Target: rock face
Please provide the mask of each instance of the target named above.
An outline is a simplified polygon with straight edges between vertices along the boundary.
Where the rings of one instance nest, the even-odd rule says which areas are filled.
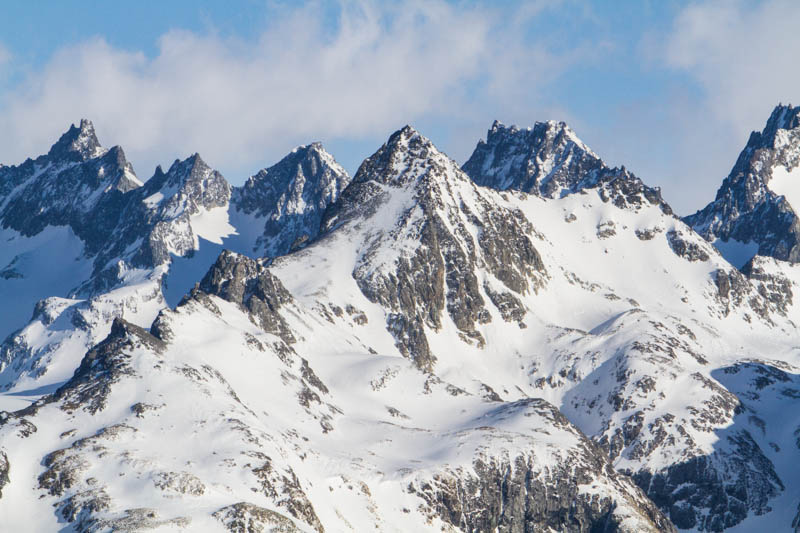
[[[29,159],[19,166],[0,166],[0,223],[3,228],[11,228],[26,236],[36,235],[48,226],[69,226],[86,244],[88,253],[96,252],[107,242],[125,204],[125,194],[141,185],[119,145],[107,150],[100,146],[91,122],[82,119],[79,128],[73,125],[53,146],[48,153],[33,160]]]
[[[732,452],[723,452],[710,457],[700,456],[655,474],[644,471],[637,473],[633,478],[639,486],[645,488],[653,502],[665,511],[675,525],[682,529],[696,529],[700,531],[721,532],[742,522],[751,512],[756,515],[762,515],[772,510],[768,502],[783,491],[785,487],[775,471],[774,466],[747,431],[743,431],[727,437],[727,444],[732,445]]]
[[[10,466],[7,455],[4,452],[0,451],[0,498],[2,498],[2,488],[10,482],[9,474],[10,470]]]
[[[292,301],[292,296],[283,286],[260,262],[226,251],[224,251],[200,283],[199,289],[208,294],[213,294],[226,300],[237,304],[247,311],[254,322],[265,331],[277,335],[289,345],[295,341],[288,325],[279,312],[282,306]]]
[[[249,179],[241,188],[237,188],[232,202],[236,211],[253,217],[260,223],[264,220],[263,234],[257,237],[252,251],[258,255],[277,256],[298,248],[318,235],[322,216],[326,207],[337,200],[350,179],[347,173],[318,142],[297,148],[274,166],[260,171]]]
[[[133,370],[128,364],[131,350],[143,345],[157,353],[163,350],[164,346],[161,341],[144,330],[117,317],[113,323],[109,336],[86,354],[72,378],[55,392],[54,399],[62,402],[63,409],[68,410],[82,408],[94,413],[104,408],[112,386],[124,376],[133,374]]]
[[[84,279],[76,279],[57,296],[76,294],[91,296],[107,291],[121,283],[130,269],[150,269],[169,264],[174,257],[190,257],[200,248],[200,239],[220,244],[228,237],[239,235],[227,244],[235,250],[255,256],[284,254],[317,236],[324,209],[337,198],[350,179],[348,175],[318,143],[298,148],[274,166],[259,172],[239,188],[232,187],[221,174],[208,166],[198,154],[174,162],[165,173],[160,166],[144,185],[138,180],[120,147],[102,149],[91,122],[82,119],[79,127],[72,126],[46,154],[17,166],[0,166],[0,226],[32,238],[48,228],[66,226],[78,237],[81,246],[80,255],[92,262],[91,274]],[[17,254],[6,264],[0,264],[0,280],[24,279],[25,274],[19,267],[21,254]]]
[[[757,254],[793,262],[800,260],[800,247],[797,240],[800,235],[800,225],[795,209],[800,209],[800,205],[792,207],[790,186],[783,183],[789,180],[800,180],[800,175],[787,176],[800,164],[800,108],[780,105],[775,108],[761,132],[752,132],[747,144],[740,154],[734,166],[717,192],[715,200],[696,213],[685,218],[686,223],[710,241],[721,240],[757,244]]]
[[[499,408],[506,411],[529,409],[544,420],[553,433],[565,432],[575,439],[566,460],[545,472],[541,472],[541,458],[534,453],[524,453],[514,457],[477,457],[471,468],[450,470],[436,474],[433,479],[414,488],[426,502],[425,510],[465,532],[506,531],[513,533],[542,530],[578,532],[611,531],[676,531],[674,527],[642,493],[631,487],[628,479],[615,473],[604,453],[571,424],[555,407],[542,400],[532,399]],[[638,517],[616,512],[618,504],[611,495],[618,491],[625,493],[626,505],[640,513]],[[596,492],[584,492],[580,487],[592,484],[605,486]]]
[[[507,127],[496,120],[488,132],[486,141],[481,140],[467,162],[463,165],[463,169],[477,184],[499,190],[516,190],[549,198],[557,198],[587,189],[597,189],[605,201],[609,200],[619,207],[640,206],[643,202],[661,206],[665,213],[671,213],[671,209],[662,198],[659,190],[647,186],[638,178],[624,168],[610,168],[590,149],[585,145],[565,123],[552,121],[536,123],[533,128],[521,129],[515,126]]]
[[[108,244],[96,261],[96,266],[114,264],[114,258],[120,258],[134,267],[151,268],[169,263],[173,256],[181,257],[191,253],[199,247],[198,239],[203,236],[204,227],[198,228],[197,217],[216,211],[226,212],[233,189],[222,175],[208,166],[197,153],[182,161],[176,160],[165,174],[158,166],[153,177],[148,180],[145,185],[128,195],[127,205]]]
[[[259,533],[269,531],[277,533],[300,533],[300,531],[288,517],[267,509],[245,502],[240,502],[223,508],[213,514],[231,533]]]
[[[463,338],[482,346],[486,342],[475,326],[491,321],[486,302],[503,308],[507,317],[519,316],[504,310],[522,307],[514,295],[534,292],[546,282],[547,271],[532,241],[533,228],[520,210],[493,204],[451,160],[411,127],[407,126],[393,134],[385,145],[363,163],[339,202],[328,209],[322,224],[323,230],[357,231],[361,227],[374,228],[366,233],[363,252],[352,274],[366,298],[390,310],[386,323],[402,353],[413,359],[421,369],[431,370],[435,361],[425,334],[425,327],[435,330],[442,329],[442,315],[445,310]],[[479,268],[496,281],[499,290],[485,289],[479,281]]]

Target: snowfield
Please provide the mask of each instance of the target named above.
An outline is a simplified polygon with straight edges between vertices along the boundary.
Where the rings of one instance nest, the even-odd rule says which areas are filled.
[[[76,188],[117,184],[84,204],[43,209],[42,231],[25,237],[13,228],[2,232],[0,276],[7,338],[0,347],[0,515],[9,531],[597,531],[756,531],[795,528],[800,497],[800,415],[799,266],[781,254],[790,236],[760,239],[736,229],[750,214],[720,202],[682,221],[656,191],[625,169],[608,168],[564,123],[546,122],[525,130],[496,123],[463,169],[410,126],[395,132],[351,179],[317,143],[300,148],[235,189],[196,154],[141,184],[117,149],[100,149],[89,122],[72,128],[34,168],[63,168],[60,157],[72,162]],[[791,215],[793,176],[775,169],[760,183],[758,205],[780,225]],[[0,204],[7,209],[53,175],[20,167],[1,167]],[[778,136],[777,151],[792,146],[795,108],[775,113],[763,135]],[[118,218],[88,231],[98,204]],[[63,257],[77,258],[65,270],[48,268]],[[75,221],[75,227],[55,224],[61,216]]]

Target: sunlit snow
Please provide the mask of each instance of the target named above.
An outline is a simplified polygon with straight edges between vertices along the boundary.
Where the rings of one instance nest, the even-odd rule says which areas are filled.
[[[782,165],[776,165],[772,170],[772,178],[767,182],[767,186],[778,195],[784,196],[792,208],[796,213],[800,213],[800,173],[796,169],[788,170]]]

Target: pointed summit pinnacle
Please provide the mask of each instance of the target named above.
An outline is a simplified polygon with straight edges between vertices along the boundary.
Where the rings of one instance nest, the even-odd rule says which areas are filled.
[[[356,174],[353,181],[358,182],[372,180],[386,185],[402,187],[417,181],[420,177],[426,174],[426,169],[431,165],[444,167],[448,165],[449,158],[438,150],[431,141],[408,124],[401,129],[393,133],[386,142],[378,151],[363,162]]]
[[[47,156],[54,158],[83,161],[99,156],[105,153],[98,140],[92,122],[86,119],[81,119],[78,128],[73,124],[68,131],[64,133],[56,143],[51,148]]]
[[[405,125],[405,126],[391,135],[387,142],[388,145],[391,145],[401,140],[406,142],[416,137],[420,136],[416,129],[409,125]]]

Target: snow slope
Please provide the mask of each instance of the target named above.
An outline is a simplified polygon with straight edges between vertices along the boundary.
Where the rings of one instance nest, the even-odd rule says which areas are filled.
[[[692,468],[699,474],[680,483],[692,489],[665,495],[650,491],[682,527],[716,530],[768,512],[770,499],[783,494],[793,474],[776,477],[774,465],[780,458],[766,439],[744,437],[755,434],[748,418],[740,416],[740,401],[716,380],[716,372],[751,351],[790,364],[797,364],[794,336],[797,311],[790,296],[798,275],[791,269],[744,276],[682,222],[668,214],[657,199],[615,201],[600,188],[590,188],[553,200],[506,191],[505,195],[476,187],[444,156],[413,130],[401,130],[374,156],[366,161],[326,222],[330,233],[304,251],[276,260],[271,270],[306,307],[363,311],[368,324],[385,324],[386,332],[359,335],[369,351],[399,353],[469,393],[510,401],[539,396],[560,406],[569,419],[608,450],[618,468],[632,474],[645,488],[675,484],[682,469]],[[514,227],[501,229],[490,225],[491,220],[516,220]],[[521,256],[509,255],[499,260],[494,254],[527,249]],[[739,470],[748,471],[749,483],[738,475]],[[696,497],[695,491],[706,491],[711,497]],[[310,351],[331,349],[329,342]],[[492,273],[492,263],[507,267]]]
[[[784,197],[790,206],[796,206],[800,210],[800,173],[793,173],[794,169],[787,169],[784,167],[780,166],[773,169],[771,178],[767,185],[769,189],[777,195]]]
[[[410,126],[396,131],[349,181],[331,170],[313,174],[306,167],[324,156],[286,164],[286,196],[275,204],[309,216],[277,257],[253,259],[219,248],[262,249],[265,220],[281,220],[244,207],[240,195],[195,155],[133,190],[122,219],[147,221],[149,235],[120,224],[102,253],[118,282],[112,289],[73,299],[51,298],[43,303],[32,321],[3,345],[2,408],[0,423],[0,512],[12,527],[95,531],[139,529],[221,531],[245,527],[290,531],[507,531],[673,530],[706,531],[790,529],[800,498],[796,407],[800,358],[797,340],[799,266],[776,258],[756,256],[740,269],[670,211],[657,192],[623,169],[609,169],[571,133],[550,123],[529,130],[493,126],[494,141],[479,145],[483,186]],[[311,174],[322,176],[322,203],[306,212],[300,184]],[[527,157],[540,162],[536,189],[512,174],[530,169]],[[536,128],[556,132],[540,144]],[[550,161],[574,170],[555,174]]]
[[[237,303],[238,269],[246,269],[266,283],[276,283],[253,262],[225,255],[202,284],[203,289],[176,309],[162,313],[153,329],[158,337],[118,320],[109,337],[88,354],[73,378],[48,401],[7,418],[2,428],[4,451],[11,466],[11,484],[4,488],[0,506],[27,511],[11,513],[11,526],[24,526],[35,516],[42,531],[55,526],[52,511],[79,530],[156,526],[164,530],[224,531],[222,516],[243,508],[260,511],[262,523],[282,522],[303,531],[428,530],[454,531],[464,519],[440,518],[439,500],[453,497],[468,484],[478,484],[474,507],[492,484],[481,485],[481,468],[525,471],[519,498],[536,482],[564,488],[571,511],[553,524],[553,530],[612,514],[624,531],[659,531],[644,508],[656,513],[633,483],[615,474],[595,448],[551,406],[539,399],[500,404],[458,391],[450,385],[421,372],[401,356],[380,357],[355,349],[301,358],[308,345],[301,337],[317,336],[316,342],[340,339],[339,327],[296,306],[278,284]],[[259,298],[291,317],[291,339],[280,326],[283,317],[271,311],[257,312]],[[557,507],[561,497],[558,492],[545,499]],[[30,492],[45,494],[41,499],[29,499]],[[466,519],[480,525],[480,515]],[[344,342],[354,343],[352,332]]]
[[[274,197],[256,204],[259,216],[271,220],[287,210],[280,200],[299,193],[309,204],[302,213],[313,218],[333,199],[348,176],[319,144],[296,150],[275,167],[287,181],[253,180],[240,193],[196,154],[173,164],[165,173],[159,167],[152,178],[142,185],[119,147],[108,150],[101,147],[91,122],[83,120],[78,128],[73,125],[46,154],[17,167],[0,168],[0,202],[0,219],[7,228],[0,231],[0,294],[7,298],[0,312],[0,387],[10,392],[11,405],[18,405],[25,391],[46,390],[67,379],[85,352],[107,335],[114,317],[123,317],[146,328],[165,305],[175,306],[212,265],[224,247],[254,254],[257,238],[264,247],[270,242],[263,234],[265,222],[246,217],[230,201],[234,192],[239,207],[269,191]],[[316,235],[306,227],[287,228],[280,237],[289,242]],[[273,242],[276,251],[287,251]]]
[[[35,236],[27,237],[9,228],[0,230],[0,266],[0,293],[3,297],[3,304],[0,308],[0,338],[4,338],[11,333],[26,324],[32,314],[33,306],[37,301],[50,296],[68,296],[71,290],[91,275],[91,262],[84,257],[82,241],[67,226],[48,227]]]

